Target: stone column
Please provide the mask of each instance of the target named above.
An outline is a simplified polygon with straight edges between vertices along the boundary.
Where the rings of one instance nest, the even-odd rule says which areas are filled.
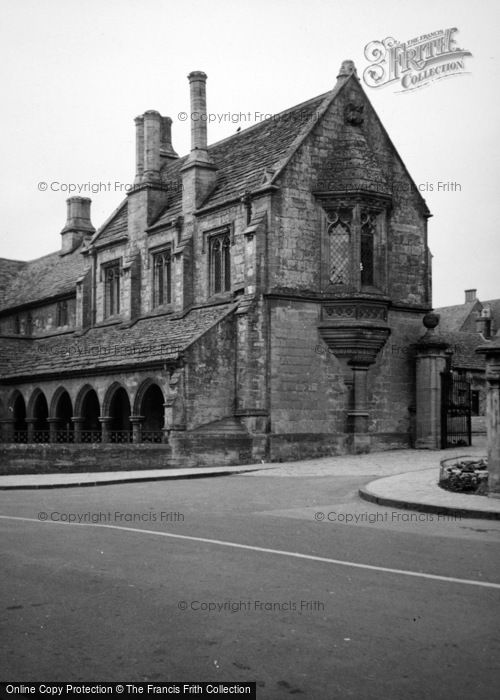
[[[105,443],[109,442],[110,432],[109,425],[113,419],[109,416],[105,416],[103,417],[99,417],[99,421],[102,427],[102,431],[101,442]]]
[[[47,421],[49,425],[49,442],[54,443],[58,440],[56,440],[57,425],[59,421],[60,420],[56,417],[49,417],[48,416]]]
[[[2,431],[1,433],[3,442],[13,442],[14,436],[15,419],[1,419],[0,423]]]
[[[449,344],[434,331],[439,322],[439,315],[432,313],[428,313],[423,320],[424,325],[428,330],[417,343],[416,370],[416,439],[415,448],[420,449],[441,449],[441,375],[446,370]]]
[[[351,391],[352,401],[351,407],[347,414],[348,418],[348,424],[353,435],[353,449],[354,453],[368,452],[370,448],[370,437],[367,432],[369,415],[368,408],[367,383],[367,375],[370,363],[364,363],[354,360],[347,363],[352,369],[352,387]]]
[[[476,352],[485,355],[486,363],[487,397],[486,415],[487,419],[488,463],[488,488],[490,497],[500,498],[500,332],[491,343],[477,348]]]
[[[132,441],[134,444],[141,443],[142,424],[144,420],[144,416],[131,415],[129,419],[132,425],[132,433],[133,431]]]
[[[35,428],[34,428],[36,421],[37,423],[37,418],[26,418],[25,421],[27,425],[27,442],[29,443],[33,442]]]
[[[73,416],[71,419],[74,425],[74,443],[80,443],[81,441],[82,426],[85,421],[85,417],[77,417]]]

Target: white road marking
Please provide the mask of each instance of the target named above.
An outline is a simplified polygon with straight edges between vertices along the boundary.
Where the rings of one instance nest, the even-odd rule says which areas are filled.
[[[496,589],[500,589],[500,584],[490,582],[458,578],[379,566],[359,563],[282,550],[261,547],[220,540],[176,534],[138,528],[123,527],[109,524],[89,523],[72,523],[57,521],[39,521],[38,519],[13,516],[0,515],[0,519],[36,523],[40,525],[50,524],[68,526],[102,528],[150,535],[203,543],[289,557],[325,563],[386,573],[427,579]]]

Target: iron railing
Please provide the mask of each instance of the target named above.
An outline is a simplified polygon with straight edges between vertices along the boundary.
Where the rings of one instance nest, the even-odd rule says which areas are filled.
[[[470,382],[449,372],[442,373],[441,441],[442,448],[465,446],[471,446],[471,395]]]
[[[3,435],[0,432],[0,442],[19,444],[35,443],[39,444],[43,443],[72,444],[77,443],[90,444],[103,442],[101,430],[82,430],[77,433],[71,429],[66,429],[62,430],[54,430],[51,436],[50,430],[35,430],[31,434],[26,430],[19,431],[19,430]],[[163,430],[141,430],[138,442],[150,444],[159,444],[168,442]],[[114,444],[128,444],[133,443],[133,432],[130,430],[114,430],[108,432],[107,442]]]
[[[164,440],[164,435],[163,430],[141,430],[141,442],[146,443],[162,443]]]
[[[102,432],[99,430],[82,430],[80,433],[80,442],[88,444],[91,443],[98,443],[102,442]]]
[[[116,444],[131,443],[133,440],[133,434],[131,430],[113,430],[109,432],[109,442]]]

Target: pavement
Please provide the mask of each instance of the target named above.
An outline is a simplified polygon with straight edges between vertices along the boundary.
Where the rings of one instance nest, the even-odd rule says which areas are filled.
[[[486,455],[486,440],[479,437],[473,447],[442,450],[397,450],[358,455],[345,455],[281,463],[259,463],[246,465],[219,467],[125,471],[109,471],[86,473],[29,474],[7,475],[0,476],[0,490],[63,488],[178,479],[189,479],[254,473],[258,472],[259,476],[280,477],[294,477],[357,476],[375,477],[359,490],[359,495],[362,499],[381,505],[433,513],[456,515],[473,518],[500,519],[500,498],[453,493],[442,489],[437,485],[441,460],[457,457],[480,457]]]

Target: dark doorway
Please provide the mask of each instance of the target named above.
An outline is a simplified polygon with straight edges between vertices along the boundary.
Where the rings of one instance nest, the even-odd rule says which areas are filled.
[[[72,420],[73,412],[71,399],[67,391],[63,391],[58,398],[55,411],[55,416],[57,419],[55,431],[55,442],[74,442],[74,425]]]
[[[48,417],[49,414],[47,401],[44,394],[40,391],[35,400],[33,406],[33,418],[35,419],[33,425],[33,441],[41,443],[49,442],[50,440]]]
[[[115,443],[132,442],[132,432],[130,418],[131,411],[130,406],[130,402],[127,393],[123,387],[119,387],[114,393],[110,403],[109,414],[111,418],[110,426],[110,441]]]
[[[140,411],[144,418],[142,425],[141,438],[143,442],[163,442],[164,412],[164,397],[162,391],[156,384],[152,384],[146,391],[143,398]]]
[[[101,442],[102,436],[101,424],[99,420],[100,412],[100,407],[98,398],[96,393],[92,388],[86,393],[82,403],[81,415],[84,419],[82,425],[81,438],[81,442]]]
[[[14,432],[13,441],[19,443],[26,443],[27,441],[26,405],[22,395],[18,393],[13,403],[12,408],[14,420]]]

